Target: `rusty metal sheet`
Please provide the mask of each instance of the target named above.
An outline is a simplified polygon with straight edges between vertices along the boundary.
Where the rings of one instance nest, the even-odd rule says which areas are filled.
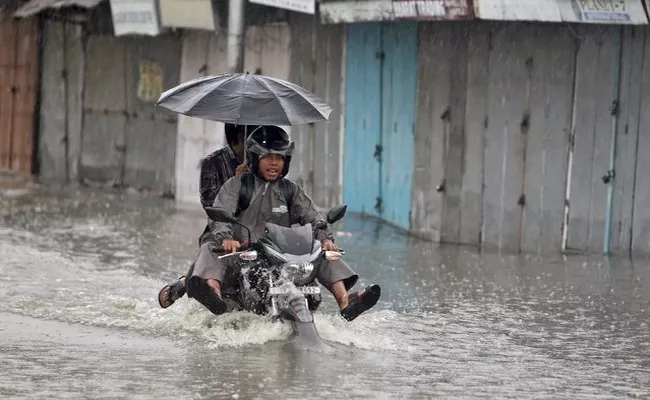
[[[0,169],[9,169],[10,166],[13,117],[13,109],[14,105],[13,98],[14,67],[16,32],[14,26],[9,20],[8,16],[0,20]]]
[[[18,18],[24,18],[38,13],[49,8],[59,8],[73,6],[77,6],[85,8],[92,8],[96,6],[104,0],[31,0],[16,10],[14,16]]]
[[[329,24],[371,21],[410,20],[463,20],[472,18],[472,8],[468,0],[373,0],[369,1],[344,1],[322,2],[319,6],[322,23]]]
[[[0,21],[0,168],[30,173],[32,165],[32,153],[33,131],[38,53],[38,26],[36,20],[12,21],[10,15],[4,15]]]
[[[32,19],[21,21],[16,24],[17,32],[14,83],[14,114],[11,166],[11,170],[30,173],[32,164],[33,137],[37,79],[38,47],[39,38],[37,20]]]
[[[648,20],[641,0],[473,0],[475,18],[491,20],[567,22],[592,23],[597,24],[609,23],[614,24],[647,24]]]

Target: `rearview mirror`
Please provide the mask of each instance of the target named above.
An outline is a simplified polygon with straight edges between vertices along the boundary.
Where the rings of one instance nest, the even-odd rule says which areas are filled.
[[[210,219],[219,222],[229,223],[233,223],[237,224],[239,222],[225,210],[221,208],[207,207],[205,209]]]
[[[347,205],[346,204],[342,204],[334,207],[329,210],[327,214],[327,220],[328,224],[332,224],[340,220],[344,217],[345,214],[347,209]]]

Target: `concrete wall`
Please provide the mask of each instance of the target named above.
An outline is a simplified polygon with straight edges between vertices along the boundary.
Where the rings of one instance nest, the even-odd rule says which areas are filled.
[[[156,95],[163,89],[179,83],[181,41],[175,36],[161,36],[153,38],[135,37],[116,37],[104,34],[86,35],[81,25],[47,21],[44,26],[43,63],[42,67],[39,148],[40,176],[46,182],[92,182],[104,185],[122,185],[173,193],[176,131],[177,119],[175,114],[155,106]]]
[[[42,62],[40,124],[39,130],[40,136],[38,153],[40,176],[43,181],[64,183],[78,181],[78,169],[81,150],[82,106],[84,71],[84,33],[81,26],[52,21],[44,21]]]
[[[612,252],[650,252],[650,221],[648,213],[650,181],[641,179],[639,172],[648,163],[643,146],[648,146],[645,111],[647,100],[643,94],[648,78],[646,43],[647,28],[473,22],[420,24],[419,86],[411,228],[415,232],[436,241],[471,244],[511,251],[540,252],[569,250],[602,252],[607,234],[607,220],[611,219],[610,243]],[[608,183],[602,182],[612,160],[616,176]]]
[[[82,146],[80,165],[80,179],[90,181],[151,189],[163,192],[173,192],[177,115],[154,105],[163,89],[177,85],[179,81],[181,41],[177,36],[141,37],[116,37],[105,35],[89,35],[86,46],[86,62],[84,86]]]
[[[175,168],[176,182],[175,198],[179,205],[194,206],[200,204],[199,195],[199,183],[200,161],[202,157],[215,149],[225,146],[223,130],[223,124],[185,116],[179,114]],[[227,71],[226,48],[225,36],[198,31],[188,31],[183,34],[181,69],[180,81],[184,82],[198,77]]]
[[[546,252],[569,250],[602,252],[609,221],[612,248],[616,252],[650,253],[650,183],[641,172],[650,166],[649,106],[650,60],[646,28],[483,22],[420,23],[419,28],[418,81],[411,214],[411,231],[436,241],[468,244],[511,251]],[[225,37],[218,32],[184,32],[182,37],[123,39],[100,35],[86,37],[76,28],[48,22],[43,61],[40,156],[43,178],[55,180],[89,179],[110,182],[174,191],[179,204],[198,205],[199,161],[204,155],[224,145],[223,125],[194,118],[165,114],[137,97],[139,60],[153,59],[164,65],[164,88],[199,76],[227,71]],[[248,28],[244,65],[246,70],[286,78],[314,92],[335,108],[329,121],[291,128],[297,147],[290,176],[303,186],[320,206],[331,206],[342,200],[344,130],[346,31],[345,25],[321,25],[314,17],[293,13],[289,22]],[[612,162],[616,176],[606,184],[603,179]],[[69,50],[65,59],[56,56],[64,47]],[[83,46],[83,57],[75,56]]]
[[[293,13],[290,20],[291,34],[291,59],[289,80],[315,93],[331,106],[333,110],[328,121],[302,126],[293,127],[291,131],[296,144],[295,156],[292,162],[290,177],[300,184],[319,206],[330,207],[339,203],[342,198],[342,165],[344,129],[343,125],[344,111],[343,97],[345,48],[345,35],[346,29],[344,25],[321,25],[316,17]]]

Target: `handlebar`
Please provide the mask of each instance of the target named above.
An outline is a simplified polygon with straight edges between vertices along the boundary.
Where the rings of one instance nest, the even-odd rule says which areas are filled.
[[[212,248],[212,252],[219,254],[227,254],[224,248],[220,245],[214,245]],[[240,249],[237,251],[245,251],[251,248],[251,243],[248,241],[244,241],[241,245]],[[346,254],[345,250],[341,249],[337,250],[341,255],[345,255]]]
[[[226,253],[226,252],[222,245],[215,245],[213,246],[212,247],[212,252],[217,253]],[[244,251],[249,249],[251,245],[249,241],[246,241],[242,242],[240,247],[238,251]]]

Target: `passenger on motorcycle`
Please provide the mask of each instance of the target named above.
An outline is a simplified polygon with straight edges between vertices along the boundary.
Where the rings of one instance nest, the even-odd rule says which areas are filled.
[[[253,240],[264,235],[265,223],[271,223],[290,228],[294,224],[304,225],[310,223],[315,229],[315,238],[320,241],[325,250],[339,250],[324,218],[316,209],[312,201],[297,184],[285,178],[289,170],[294,144],[284,130],[276,126],[263,126],[254,130],[246,142],[247,162],[250,173],[254,174],[255,184],[248,208],[238,210],[242,177],[236,176],[230,179],[223,185],[214,202],[214,207],[221,208],[236,216],[240,222],[251,229]],[[226,286],[230,285],[233,258],[220,259],[212,250],[215,241],[202,246],[199,256],[188,272],[187,285],[188,297],[194,298],[215,314],[219,315],[227,311],[229,307],[222,297],[222,283]],[[325,262],[318,271],[317,280],[330,291],[338,302],[341,315],[350,322],[375,305],[380,296],[380,286],[371,285],[362,290],[352,293],[347,292],[357,283],[358,275],[342,260]],[[241,248],[242,239],[246,238],[246,231],[242,227],[221,222],[211,221],[211,232],[225,252],[234,252]],[[295,186],[290,205],[285,201],[280,184]]]
[[[247,166],[244,162],[245,136],[245,127],[240,125],[225,124],[225,137],[228,145],[211,153],[201,160],[200,171],[200,185],[199,192],[201,203],[204,208],[212,205],[221,187],[227,180],[236,175],[240,175],[247,170]],[[160,307],[167,308],[186,293],[185,276],[181,277],[161,289],[158,296]],[[200,246],[215,240],[207,225],[199,240]],[[258,126],[247,126],[248,132],[252,132]]]

